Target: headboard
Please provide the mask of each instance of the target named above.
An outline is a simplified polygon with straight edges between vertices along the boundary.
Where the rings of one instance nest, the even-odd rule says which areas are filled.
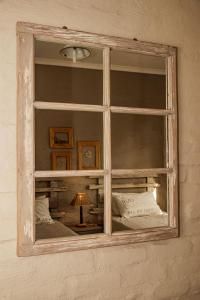
[[[46,178],[38,178],[36,181],[35,193],[38,194],[44,194],[48,195],[49,199],[49,206],[50,210],[53,209],[58,209],[58,193],[67,191],[68,188],[64,185],[64,183],[62,179]]]
[[[160,183],[156,182],[156,178],[159,176],[150,177],[146,177],[142,176],[143,177],[136,177],[130,176],[126,175],[128,176],[113,176],[112,179],[112,189],[121,190],[128,190],[132,192],[154,191],[155,188],[159,188],[160,187]],[[104,187],[103,180],[102,176],[101,178],[97,177],[93,177],[91,178],[96,178],[97,182],[97,184],[92,184],[88,186],[89,191],[90,190],[97,190],[98,194],[98,203],[100,207],[102,203],[103,205],[104,193],[103,189]]]

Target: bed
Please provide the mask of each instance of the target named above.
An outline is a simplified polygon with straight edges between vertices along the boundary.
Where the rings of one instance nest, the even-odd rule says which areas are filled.
[[[163,188],[159,182],[159,178],[153,177],[137,177],[137,179],[128,177],[129,183],[123,180],[126,178],[115,178],[112,183],[112,228],[113,232],[127,230],[134,230],[168,226],[168,215],[164,210],[163,212],[157,202],[158,198],[154,195],[158,195]],[[98,189],[99,199],[103,199],[104,195],[103,190],[103,182],[99,182],[96,186],[93,185],[89,186],[89,189]]]
[[[132,229],[134,230],[141,229],[167,226],[168,224],[168,214],[164,212],[163,213],[162,215],[148,216],[141,216],[129,218],[117,216],[113,216],[112,219],[113,227],[113,231],[129,230]],[[120,226],[119,224],[123,224],[125,227]]]
[[[154,196],[158,194],[158,189],[161,187],[158,178],[146,177],[139,178],[128,178],[128,184],[124,179],[126,178],[116,178],[117,180],[112,185],[112,232],[128,230],[134,230],[159,227],[168,226],[168,214],[160,209],[160,207],[157,202],[158,198]],[[79,235],[62,223],[51,218],[49,211],[49,199],[44,195],[36,197],[36,239],[42,239],[74,236]],[[96,189],[98,197],[103,205],[104,189],[103,184],[97,177],[97,185],[88,185],[88,189]]]
[[[77,234],[68,227],[58,221],[54,221],[53,223],[45,223],[36,224],[36,240],[41,239],[55,238],[59,237],[63,237],[76,236]]]
[[[44,195],[40,195],[42,196],[37,196],[35,200],[35,205],[36,233],[36,240],[41,239],[46,239],[50,238],[63,237],[76,236],[77,234],[68,227],[63,224],[60,222],[52,219],[50,215],[49,208],[49,198]]]

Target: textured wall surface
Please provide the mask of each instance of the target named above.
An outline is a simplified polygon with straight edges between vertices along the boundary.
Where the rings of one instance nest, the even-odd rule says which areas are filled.
[[[200,212],[199,208],[200,174],[200,137],[199,133],[200,109],[199,93],[200,79],[200,29],[199,25],[200,13],[200,2],[196,0],[113,0],[107,1],[93,0],[45,0],[41,1],[19,0],[0,0],[0,134],[1,138],[0,151],[0,300],[7,300],[147,300],[200,300]],[[61,26],[66,25],[70,28],[138,39],[173,45],[179,48],[178,56],[179,118],[180,176],[180,219],[181,237],[178,239],[84,251],[25,258],[17,258],[16,253],[16,77],[16,42],[15,25],[18,20]]]

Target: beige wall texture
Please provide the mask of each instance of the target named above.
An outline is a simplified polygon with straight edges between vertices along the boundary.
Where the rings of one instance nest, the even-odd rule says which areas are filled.
[[[200,109],[199,93],[200,79],[200,29],[199,25],[200,13],[200,2],[196,0],[113,0],[107,1],[93,0],[51,0],[47,1],[13,0],[0,1],[0,134],[1,138],[0,153],[0,300],[7,300],[150,300],[200,300],[200,212],[199,207],[200,175],[200,137],[199,133]],[[17,258],[16,253],[16,99],[16,36],[15,31],[16,21],[27,21],[59,26],[67,26],[71,28],[88,31],[168,44],[178,47],[179,124],[180,172],[180,221],[181,237],[177,239],[139,244],[68,253],[56,254],[25,258]]]

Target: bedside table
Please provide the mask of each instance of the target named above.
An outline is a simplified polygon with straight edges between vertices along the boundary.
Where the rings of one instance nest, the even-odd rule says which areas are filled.
[[[75,232],[80,235],[91,234],[99,233],[103,233],[103,227],[101,226],[96,225],[92,226],[80,227],[78,227],[74,225],[70,226],[71,225],[67,225],[69,228]]]
[[[94,208],[90,210],[89,213],[91,215],[94,217],[94,222],[101,226],[102,226],[103,222],[103,215],[104,213],[103,208]]]

